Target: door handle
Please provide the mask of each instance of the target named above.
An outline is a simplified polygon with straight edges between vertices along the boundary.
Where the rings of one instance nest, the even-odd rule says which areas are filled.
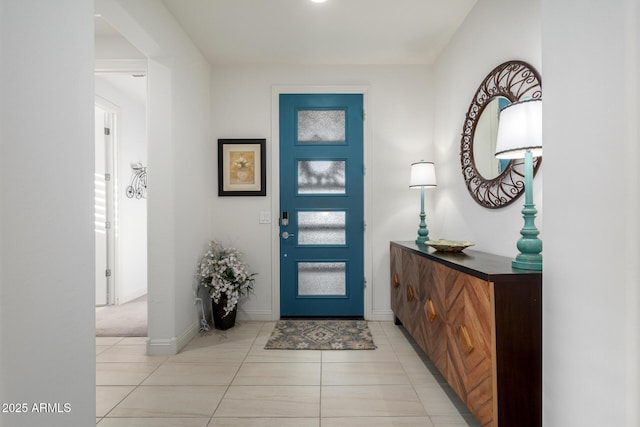
[[[287,239],[290,237],[295,236],[295,234],[289,233],[287,231],[283,231],[281,237],[282,235],[282,238],[286,240]]]

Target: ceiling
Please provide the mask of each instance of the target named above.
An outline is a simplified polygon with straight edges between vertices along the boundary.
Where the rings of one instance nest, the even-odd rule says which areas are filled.
[[[102,15],[96,15],[94,18],[94,32],[95,38],[108,37],[121,37],[119,33],[100,16]]]
[[[321,4],[305,0],[162,0],[167,8],[211,64],[423,64],[432,64],[477,1],[471,0],[329,0]]]
[[[100,80],[113,87],[141,105],[146,105],[147,96],[146,87],[146,76],[138,73],[116,72],[110,72],[108,73],[96,73],[95,77],[96,81]]]
[[[477,0],[331,0],[319,4],[304,0],[161,0],[209,62],[214,65],[229,64],[322,64],[326,65],[395,64],[429,64],[433,62],[460,25]],[[146,79],[137,73],[101,72],[96,77],[143,102],[146,98]],[[95,36],[101,45],[116,46],[130,59],[145,57],[98,15],[95,20]]]
[[[124,66],[125,69],[102,69],[96,61],[96,72],[95,73],[96,83],[103,82],[115,88],[133,100],[142,105],[146,104],[146,73],[138,68],[129,70]],[[101,17],[97,15],[94,19],[94,26],[96,49],[96,59],[102,59],[99,54],[105,47],[115,49],[124,55],[121,59],[131,60],[144,59],[144,55],[133,46]]]

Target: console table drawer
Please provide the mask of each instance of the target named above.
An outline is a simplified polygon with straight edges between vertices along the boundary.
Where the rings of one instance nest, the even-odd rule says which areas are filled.
[[[495,351],[495,340],[492,311],[492,298],[493,284],[463,273],[453,272],[449,277],[451,282],[447,284],[447,332],[448,354],[447,380],[454,390],[483,425],[492,425],[493,417],[493,402],[496,392],[493,382],[493,355]]]

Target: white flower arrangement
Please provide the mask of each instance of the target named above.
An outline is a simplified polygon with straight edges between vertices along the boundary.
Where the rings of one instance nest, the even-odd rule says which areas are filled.
[[[226,304],[224,308],[226,317],[236,306],[240,297],[245,295],[253,289],[256,273],[249,273],[247,264],[241,260],[241,252],[234,248],[226,248],[216,241],[209,242],[209,248],[201,258],[198,263],[197,274],[200,285],[206,289],[215,303],[217,304],[226,299]]]
[[[249,161],[243,156],[241,156],[232,164],[236,167],[240,169],[247,168],[251,165]]]

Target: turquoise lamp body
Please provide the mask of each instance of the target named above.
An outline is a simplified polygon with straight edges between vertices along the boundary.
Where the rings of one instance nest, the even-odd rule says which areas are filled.
[[[424,209],[424,202],[425,188],[432,188],[436,187],[435,168],[434,163],[421,161],[411,165],[410,188],[420,188],[421,196],[421,202],[420,221],[418,231],[418,236],[415,241],[417,245],[424,245],[429,239],[429,232],[426,223],[426,215]]]
[[[521,237],[517,243],[517,247],[520,252],[512,262],[513,268],[542,271],[542,241],[538,238],[539,232],[535,225],[535,219],[537,211],[533,202],[533,156],[542,156],[542,138],[541,111],[542,103],[541,99],[531,99],[508,105],[501,111],[498,128],[498,137],[496,147],[496,157],[503,159],[511,159],[524,158],[525,192],[525,202],[522,212],[524,220],[524,225],[520,233]]]
[[[525,154],[525,203],[522,212],[524,220],[524,225],[520,232],[522,237],[517,241],[517,247],[520,252],[512,262],[512,266],[516,268],[542,271],[542,241],[538,238],[539,232],[535,225],[535,219],[537,211],[533,202],[533,157],[532,153],[529,149]]]
[[[427,228],[426,221],[426,215],[424,209],[424,187],[420,187],[421,197],[421,205],[420,218],[420,222],[418,230],[418,236],[414,243],[420,245],[424,245],[429,239],[429,232]]]

